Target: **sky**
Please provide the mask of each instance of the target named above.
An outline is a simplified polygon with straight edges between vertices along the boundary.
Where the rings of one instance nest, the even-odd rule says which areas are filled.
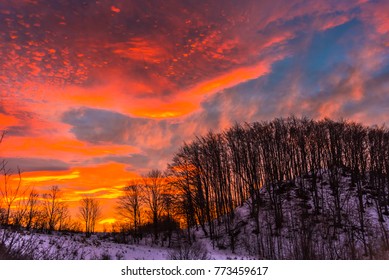
[[[141,1],[105,0],[96,1],[64,0],[43,1],[35,0],[0,0],[0,130],[6,130],[7,134],[0,146],[0,158],[5,159],[12,170],[22,169],[24,185],[44,191],[53,185],[59,185],[64,196],[74,207],[82,196],[92,196],[102,200],[104,207],[104,221],[114,221],[114,202],[121,190],[130,180],[155,168],[164,169],[181,145],[210,130],[221,131],[235,123],[259,121],[294,115],[319,119],[327,117],[335,119],[343,118],[369,125],[389,123],[389,1],[285,0],[260,1],[254,0],[218,0],[208,1],[186,0]]]

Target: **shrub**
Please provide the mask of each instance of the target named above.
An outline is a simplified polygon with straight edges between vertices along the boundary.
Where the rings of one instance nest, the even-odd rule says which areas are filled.
[[[188,242],[184,242],[179,246],[171,251],[170,251],[169,255],[169,259],[172,260],[205,260],[209,259],[208,252],[204,246],[199,242],[197,242],[190,244]]]

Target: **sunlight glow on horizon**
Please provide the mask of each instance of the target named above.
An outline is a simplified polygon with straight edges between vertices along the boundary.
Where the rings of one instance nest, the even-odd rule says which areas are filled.
[[[59,181],[72,179],[76,179],[80,177],[80,172],[76,171],[66,175],[60,175],[44,176],[30,177],[26,177],[24,176],[22,180],[24,181],[31,182],[35,182],[54,181]]]

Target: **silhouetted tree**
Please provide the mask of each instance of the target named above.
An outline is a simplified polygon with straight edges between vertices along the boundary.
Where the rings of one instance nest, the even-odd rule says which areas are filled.
[[[45,228],[50,231],[56,230],[62,214],[63,210],[66,206],[64,202],[60,200],[60,190],[58,186],[52,186],[49,191],[48,193],[43,194],[43,205],[45,217],[45,221],[46,225]]]
[[[164,185],[164,177],[162,171],[158,170],[153,170],[143,176],[145,196],[145,200],[148,206],[151,213],[151,219],[153,224],[154,234],[154,242],[157,243],[158,241],[158,230],[160,218],[163,210],[163,204],[162,197]]]
[[[85,232],[87,237],[90,237],[95,231],[95,226],[98,220],[100,219],[101,215],[101,208],[100,204],[96,199],[88,197],[84,197],[80,202],[79,212],[82,219],[83,219],[85,226]]]
[[[143,185],[136,181],[132,181],[128,186],[123,189],[122,194],[118,199],[117,204],[117,211],[122,218],[126,221],[129,221],[132,225],[133,237],[136,243],[139,241],[139,232],[138,232],[141,221],[141,214],[140,210],[141,204],[141,193],[143,189]]]

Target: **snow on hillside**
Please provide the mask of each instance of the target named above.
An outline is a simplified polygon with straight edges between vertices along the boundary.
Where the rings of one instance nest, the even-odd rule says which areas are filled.
[[[250,214],[250,210],[253,206],[250,200],[235,210],[233,226],[234,230],[237,234],[234,240],[235,253],[257,259],[378,259],[389,259],[388,247],[389,213],[383,213],[381,221],[377,211],[383,207],[377,203],[377,194],[366,179],[360,189],[360,195],[358,195],[358,188],[352,185],[350,174],[344,171],[339,172],[338,177],[339,186],[335,189],[330,183],[330,174],[326,171],[321,171],[316,182],[318,186],[318,212],[316,213],[313,199],[312,180],[309,175],[291,182],[284,182],[280,188],[274,190],[281,206],[279,217],[282,222],[280,226],[276,226],[276,210],[269,191],[266,187],[261,188],[258,222]],[[219,225],[220,237],[216,242],[216,247],[231,248],[231,237],[224,229],[223,225]],[[256,224],[260,225],[258,230]]]

